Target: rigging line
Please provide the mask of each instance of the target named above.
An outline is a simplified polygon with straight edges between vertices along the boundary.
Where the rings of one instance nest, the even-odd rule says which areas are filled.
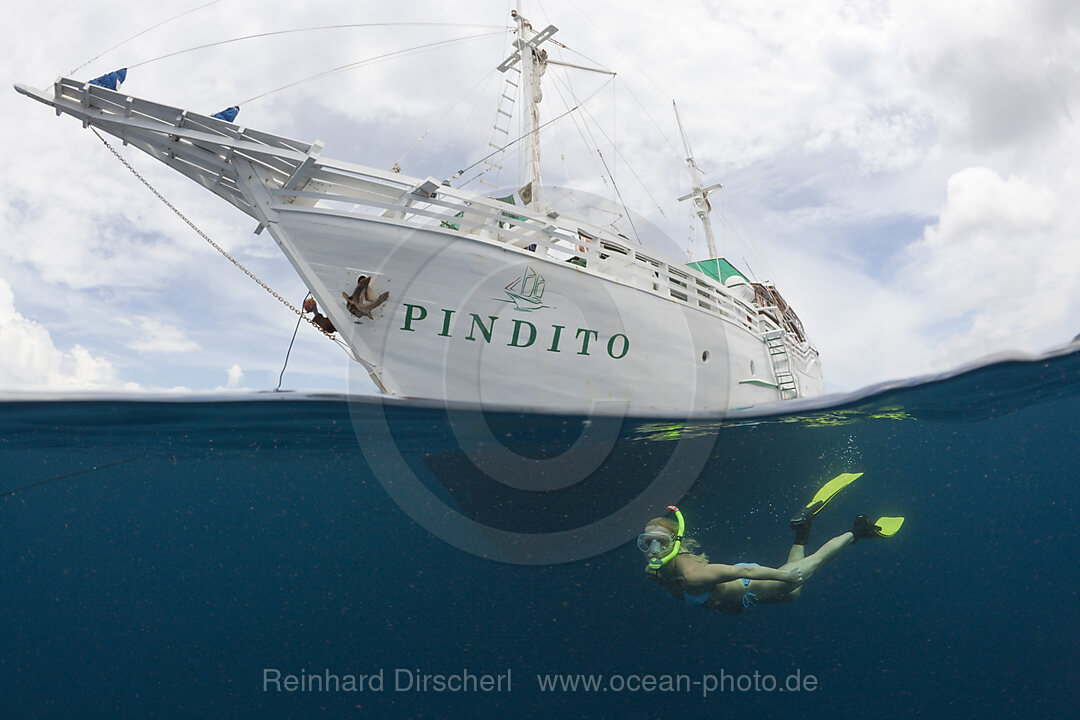
[[[617,192],[616,185],[616,180],[613,171],[607,169],[606,163],[603,162],[599,145],[595,140],[584,118],[582,124],[588,136],[588,141],[592,146],[596,148],[596,153],[600,158],[611,181],[613,192]],[[568,90],[572,98],[577,99],[576,94],[573,87],[571,74],[568,70],[564,75],[564,79]],[[611,139],[613,152],[617,153],[617,149]],[[588,119],[591,116],[586,109],[585,114]],[[612,206],[616,205],[614,196],[612,199]],[[624,212],[628,209],[624,206]]]
[[[458,177],[490,158],[506,150],[525,139],[534,133],[539,133],[539,131],[568,115],[578,109],[580,104],[568,110],[560,115],[537,127],[535,131],[529,133],[525,133],[509,143],[492,152],[465,168],[459,171],[454,175]],[[482,171],[480,174],[462,183],[463,187],[484,173]]]
[[[549,37],[547,42],[569,51],[601,68],[605,67],[604,64],[566,45],[553,37]],[[542,2],[538,0],[539,5],[544,14],[550,16]],[[589,21],[593,22],[587,15],[586,17]]]
[[[432,123],[432,127],[438,125],[459,105],[463,102],[486,81],[489,81],[496,71],[494,68],[486,71],[477,82],[445,111]],[[395,164],[399,165],[431,132],[431,127],[422,133],[418,138],[397,160]]]
[[[629,209],[622,195],[613,173],[602,153],[597,142],[593,138],[592,133],[587,123],[583,123],[589,136],[589,140],[595,148],[595,153],[600,160],[607,176],[611,181],[612,187],[622,207],[623,213],[639,243],[641,242],[641,237],[634,223]],[[612,140],[606,136],[599,124],[586,109],[583,109],[585,118],[592,121],[599,131],[613,146],[615,152],[618,156],[618,149],[614,147]],[[573,98],[577,98],[568,82],[567,89]],[[603,85],[601,90],[609,84],[610,80]],[[558,89],[558,83],[555,88]]]
[[[245,267],[222,247],[197,226],[174,205],[128,162],[98,131],[96,127],[90,126],[91,130],[112,154],[157,198],[189,227],[235,266],[258,284],[280,302],[296,314],[303,317],[303,313]],[[304,318],[314,327],[327,337],[334,340],[331,334],[319,326],[310,318]]]
[[[301,314],[298,318],[284,361],[283,366],[279,374],[279,380],[274,392],[279,392],[283,381],[283,376],[287,366],[291,353],[303,317]],[[313,296],[309,291],[301,305],[301,308],[308,298]]]
[[[612,75],[616,73],[607,70],[605,64],[588,56],[565,44],[557,40],[553,37],[549,37],[546,42],[548,42],[570,52],[594,65],[598,69],[603,69],[604,72],[611,72]]]
[[[637,172],[634,166],[619,148],[613,137],[608,137],[599,123],[591,114],[587,109],[584,109],[585,119],[591,120],[598,130],[612,146],[616,157],[623,159],[624,163],[649,198],[662,216],[667,217],[661,204],[650,191],[649,187]],[[584,129],[589,135],[587,142],[597,149],[597,154],[599,154],[599,145],[592,136],[592,132],[588,128],[587,122]],[[565,80],[568,92],[576,100],[576,94],[573,89],[570,79],[570,74],[566,73]],[[616,180],[613,172],[607,172],[610,178],[615,192],[619,192],[616,184]],[[556,85],[556,90],[559,91],[559,85],[563,82],[563,78],[555,75]],[[628,209],[624,203],[623,210],[628,213]],[[579,130],[584,140],[584,134],[580,128]],[[613,113],[614,111],[614,95],[613,97]],[[577,127],[577,123],[575,118],[575,127]],[[624,82],[622,87],[627,87]],[[662,130],[660,135],[663,136]]]
[[[236,104],[244,105],[272,94],[312,81],[368,64],[385,60],[389,58],[429,49],[436,47],[466,42],[502,34],[502,30],[495,32],[469,36],[436,42],[396,51],[354,62],[295,81],[269,91],[260,94]]]
[[[599,158],[598,169],[602,179],[606,178],[610,179],[614,191],[615,179],[607,169],[600,154],[599,144],[594,138],[587,121],[590,116],[587,110],[584,111],[586,117],[582,118],[580,127],[576,117],[572,118],[574,125],[586,146],[589,157],[595,162]],[[556,76],[554,86],[555,90],[564,101],[561,85],[562,81]],[[577,98],[567,77],[567,90],[576,102]],[[615,204],[615,197],[611,198],[613,207]]]
[[[172,21],[189,14],[221,2],[221,0],[212,0],[212,2],[190,9],[167,19],[128,38],[97,55],[76,68],[72,69],[69,75],[73,75],[84,67],[125,44]]]
[[[465,132],[461,132],[457,134],[452,146],[446,152],[444,156],[443,162],[439,170],[439,177],[445,177],[451,158],[458,149],[462,142],[465,136]],[[484,84],[484,90],[479,94],[482,96],[486,94],[487,88],[496,76],[496,70],[493,69],[481,79],[473,89],[477,88],[480,84]],[[473,109],[469,114],[465,123],[466,129],[470,125],[479,108],[480,102],[476,101],[473,105]],[[417,144],[429,133],[425,133],[417,142]]]
[[[36,481],[20,487],[0,492],[0,497],[5,497],[17,494],[30,489],[57,481],[74,477],[98,471],[117,466],[139,459],[139,455],[103,465],[95,466],[82,470]]]
[[[612,177],[612,185],[618,197],[620,204],[622,204],[625,215],[630,225],[639,244],[642,242],[640,234],[637,230],[633,220],[633,218],[617,184],[614,180],[609,169],[608,171],[609,177]],[[607,163],[602,154],[598,148],[597,153],[607,170]]]
[[[622,206],[623,212],[640,244],[641,238],[634,222],[631,212],[622,195],[619,186],[600,149],[599,144],[595,142],[597,155],[600,159],[608,176],[611,180],[613,190]],[[616,156],[622,155],[611,139],[607,137],[602,128],[596,120],[587,109],[583,111],[586,119],[591,120],[598,130],[612,145]],[[632,173],[642,186],[649,197],[656,203],[656,201],[644,183],[624,156],[624,162],[630,169]],[[590,138],[593,133],[589,132]]]
[[[564,78],[573,102],[579,101],[573,90],[569,68],[563,67],[562,79],[559,75],[553,75],[553,85],[565,107],[571,105],[563,95],[560,84]],[[564,180],[568,188],[570,184],[570,177],[565,149],[559,152],[563,166]],[[576,116],[571,116],[571,121],[578,135],[585,141],[585,135],[580,127]],[[562,49],[566,49],[565,45],[556,41],[553,36],[547,40]],[[586,140],[586,149],[591,161],[592,157],[591,147]],[[558,56],[561,62],[565,59],[563,53],[559,51]]]
[[[679,158],[680,162],[684,162],[685,160],[680,152],[672,143],[670,138],[666,132],[656,121],[645,106],[635,94],[627,83],[623,82],[622,85],[637,104],[650,120],[668,145],[674,155]]]
[[[571,119],[579,135],[586,144],[587,153],[590,159],[595,165],[602,179],[604,179],[604,172],[602,164],[598,163],[595,154],[592,150],[597,144],[588,131],[588,127],[584,123],[584,119],[580,125],[575,115]],[[557,82],[554,86],[560,98],[565,102],[560,86]],[[570,93],[574,100],[577,99],[571,88]]]
[[[270,31],[232,38],[196,46],[182,50],[172,52],[130,65],[129,69],[188,53],[219,46],[253,39],[306,32],[341,29],[377,27],[473,27],[490,29],[498,28],[500,32],[504,30],[505,26],[488,25],[484,24],[419,22],[411,23],[400,22],[396,23],[359,23],[316,26],[276,31]]]
[[[719,216],[724,226],[731,231],[729,246],[730,251],[734,254],[736,244],[738,244],[749,271],[758,278],[768,278],[774,273],[767,255],[760,252],[760,244],[751,226],[742,215],[737,204],[729,195],[723,195],[721,201],[722,205]],[[752,256],[763,268],[763,275],[758,275],[749,266],[749,260],[746,255]]]
[[[592,124],[596,126],[597,130],[608,142],[612,144],[615,154],[624,161],[624,164],[629,170],[653,203],[662,216],[666,216],[661,204],[650,191],[649,187],[637,172],[634,166],[629,160],[621,151],[611,138],[608,138],[602,127],[599,123],[587,110],[583,110],[586,119],[591,120]],[[611,176],[612,183],[615,185],[615,178]]]
[[[570,0],[571,4],[582,14],[613,47],[637,69],[639,73],[663,94],[667,95],[668,91],[659,84],[636,62],[632,56],[623,51],[622,47],[604,31],[602,27],[580,8],[574,0]],[[667,134],[656,122],[630,88],[628,84],[624,82],[624,86],[630,94],[650,119],[660,132],[662,136],[675,153],[679,154]]]
[[[615,75],[615,72],[607,70],[606,64],[594,59],[587,55],[561,42],[553,37],[548,37],[546,42],[568,51],[587,61],[595,66],[594,70],[599,69],[605,72],[610,72],[610,74]],[[542,2],[538,2],[544,14],[547,15],[547,11]],[[588,16],[584,16],[592,23],[595,24]]]
[[[522,135],[510,142],[456,173],[454,177],[459,177],[486,160],[504,151],[535,133],[539,133],[544,128],[558,121],[582,107],[601,91],[611,82],[610,77],[604,84],[584,100],[578,104],[552,119],[540,125],[533,131]],[[466,185],[484,173],[482,173],[461,184]]]
[[[664,88],[653,79],[634,59],[623,50],[621,45],[605,32],[603,28],[586,13],[574,0],[570,0],[570,4],[587,20],[591,23],[604,38],[625,58],[638,70],[640,74],[651,82],[662,93],[666,94]]]
[[[601,71],[610,73],[614,75],[615,71],[608,70],[606,64],[580,52],[573,48],[561,43],[556,43],[562,48],[576,55],[595,66],[595,71]],[[557,42],[553,38],[549,38],[548,42]]]

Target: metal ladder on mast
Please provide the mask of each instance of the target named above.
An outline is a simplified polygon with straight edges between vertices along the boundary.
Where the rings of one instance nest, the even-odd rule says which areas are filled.
[[[764,338],[770,356],[779,395],[781,400],[799,398],[797,379],[792,371],[790,357],[787,351],[783,331],[778,330],[765,333]]]
[[[491,136],[488,145],[495,151],[501,151],[508,142],[516,96],[521,83],[521,67],[513,66],[506,69],[514,72],[506,72],[502,94],[499,99]],[[501,158],[497,152],[484,160],[484,170],[479,177],[479,182],[495,188],[499,187],[497,183],[488,179],[488,174],[494,172],[496,179],[504,167],[495,160],[497,156]]]

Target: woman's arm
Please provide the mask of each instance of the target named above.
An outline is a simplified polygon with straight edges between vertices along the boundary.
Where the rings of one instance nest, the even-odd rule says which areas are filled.
[[[796,584],[802,581],[801,574],[796,570],[781,571],[777,569],[759,566],[743,565],[737,566],[721,564],[705,564],[689,559],[679,564],[679,569],[686,583],[695,586],[711,586],[721,583],[744,578],[752,580],[770,580],[786,582]]]

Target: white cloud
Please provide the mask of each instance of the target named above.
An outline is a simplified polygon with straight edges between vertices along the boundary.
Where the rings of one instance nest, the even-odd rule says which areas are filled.
[[[141,316],[135,316],[134,318],[121,320],[132,327],[132,338],[125,342],[126,346],[140,353],[170,353],[191,352],[199,349],[198,343],[188,338],[183,329],[152,318]]]
[[[243,371],[239,365],[234,363],[231,367],[226,370],[227,378],[226,387],[231,389],[234,388],[238,388],[243,384],[244,376]]]
[[[941,357],[965,362],[993,350],[1036,344],[1044,346],[1067,342],[1076,330],[1065,314],[1080,297],[1080,225],[1075,209],[1064,204],[1054,190],[1016,178],[1004,179],[991,169],[978,167],[961,170],[949,178],[946,204],[937,223],[927,228],[922,238],[908,248],[902,277],[929,315],[923,322],[928,335],[943,320],[963,321],[963,326],[943,335],[938,352]]]
[[[1034,0],[1025,3],[1008,0],[917,0],[894,4],[898,27],[903,28],[904,59],[930,100],[951,141],[985,152],[1013,145],[1028,145],[1061,128],[1068,115],[1066,107],[1077,99],[1080,70],[1076,63],[1076,24],[1080,19],[1080,6],[1067,0]]]
[[[134,390],[139,388],[133,383],[120,383],[110,362],[95,356],[79,344],[65,352],[55,346],[48,330],[37,323],[24,317],[16,310],[10,285],[0,277],[0,351],[3,359],[0,363],[0,389],[21,391],[70,390]]]

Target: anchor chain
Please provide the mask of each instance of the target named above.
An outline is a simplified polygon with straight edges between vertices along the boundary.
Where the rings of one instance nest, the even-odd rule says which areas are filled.
[[[340,344],[333,334],[320,327],[313,319],[305,316],[302,311],[289,302],[245,267],[236,259],[199,228],[166,198],[119,153],[94,127],[89,128],[114,156],[148,189],[166,206],[196,233],[233,264],[285,306],[321,333],[336,343]]]

